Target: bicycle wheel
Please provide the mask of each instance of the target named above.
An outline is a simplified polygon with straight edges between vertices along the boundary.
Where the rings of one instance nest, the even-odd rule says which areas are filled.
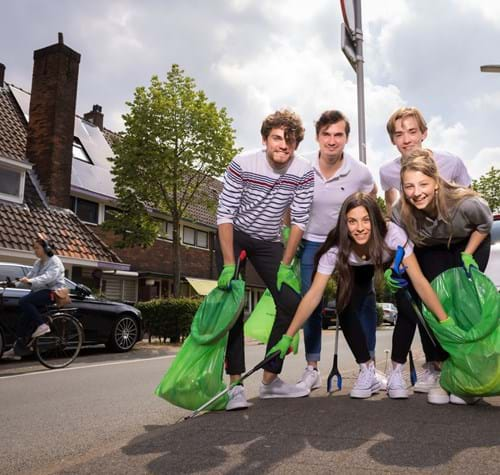
[[[60,313],[51,317],[48,322],[51,330],[51,332],[41,336],[36,339],[34,345],[36,355],[41,364],[50,369],[64,368],[74,361],[78,355],[83,343],[83,332],[80,324],[73,316],[66,314]]]

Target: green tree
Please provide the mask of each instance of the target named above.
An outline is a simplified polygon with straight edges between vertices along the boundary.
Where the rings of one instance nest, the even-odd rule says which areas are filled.
[[[479,192],[488,203],[493,213],[497,213],[500,212],[500,168],[492,166],[488,172],[480,177],[478,180],[473,180],[472,186],[475,191]]]
[[[156,76],[152,77],[150,87],[136,87],[133,102],[127,102],[130,111],[123,115],[125,129],[114,148],[113,170],[115,189],[121,211],[114,214],[105,226],[121,236],[118,246],[125,247],[136,246],[149,247],[154,243],[159,231],[158,225],[152,217],[151,212],[156,211],[169,216],[173,224],[173,259],[174,295],[179,296],[181,270],[180,247],[180,221],[189,217],[188,206],[194,204],[202,204],[214,209],[218,194],[210,190],[209,181],[222,175],[232,157],[239,151],[235,146],[235,131],[232,127],[232,121],[224,108],[218,109],[214,102],[209,102],[204,92],[196,89],[195,79],[187,77],[179,66],[173,64],[164,83]]]
[[[385,200],[379,196],[377,196],[376,199],[377,203],[381,210],[384,216],[387,214],[387,210]]]

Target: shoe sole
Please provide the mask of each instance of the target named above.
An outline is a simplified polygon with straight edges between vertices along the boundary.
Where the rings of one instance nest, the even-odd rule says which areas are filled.
[[[480,397],[473,398],[475,397],[473,397],[468,400],[469,399],[457,399],[457,397],[452,397],[450,394],[450,403],[456,405],[474,405],[481,401],[483,399]]]
[[[408,392],[404,390],[399,390],[393,391],[389,390],[388,393],[388,397],[391,399],[408,399]]]
[[[252,403],[246,403],[245,405],[241,404],[234,407],[226,407],[225,410],[227,411],[231,411],[242,410],[247,409],[253,405]]]
[[[428,396],[427,401],[428,403],[438,405],[444,405],[450,403],[449,397],[447,398],[444,397],[430,398]]]
[[[31,339],[32,338],[34,339],[51,332],[50,328],[45,331],[37,333],[36,332],[31,335]]]
[[[310,392],[306,392],[308,393],[297,395],[285,395],[273,394],[259,395],[260,400],[261,399],[265,399],[284,398],[300,398],[309,396]]]

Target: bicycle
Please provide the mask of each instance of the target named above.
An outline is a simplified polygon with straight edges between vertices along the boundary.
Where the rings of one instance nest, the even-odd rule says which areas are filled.
[[[30,340],[26,346],[33,349],[35,356],[42,365],[50,369],[57,369],[66,367],[76,359],[80,351],[83,344],[84,335],[83,326],[73,314],[78,308],[60,308],[53,304],[47,306],[42,316],[50,328],[50,332]],[[0,296],[3,296],[4,290],[11,282],[0,282]]]

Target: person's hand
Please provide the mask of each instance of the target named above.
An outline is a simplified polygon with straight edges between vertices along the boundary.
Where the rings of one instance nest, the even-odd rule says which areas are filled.
[[[26,284],[29,284],[30,283],[30,279],[26,277],[23,277],[19,279],[19,282]]]
[[[217,286],[221,289],[228,289],[230,286],[231,281],[233,278],[235,272],[236,266],[235,264],[227,264],[229,265],[224,265],[222,270],[218,279]]]
[[[293,271],[292,265],[287,265],[281,262],[279,268],[277,275],[277,290],[281,292],[282,284],[286,284],[291,288],[297,293],[300,294],[300,283],[297,277]]]
[[[266,357],[277,351],[279,351],[280,352],[279,357],[283,360],[290,348],[292,343],[293,337],[284,334],[281,338],[276,345],[275,345],[267,352]]]
[[[404,288],[408,286],[408,281],[405,279],[396,275],[390,267],[384,273],[384,279],[387,286],[391,293],[396,293],[399,289]]]
[[[462,265],[468,277],[471,277],[471,267],[476,267],[474,268],[478,269],[478,265],[474,258],[471,254],[463,252],[461,252]]]

